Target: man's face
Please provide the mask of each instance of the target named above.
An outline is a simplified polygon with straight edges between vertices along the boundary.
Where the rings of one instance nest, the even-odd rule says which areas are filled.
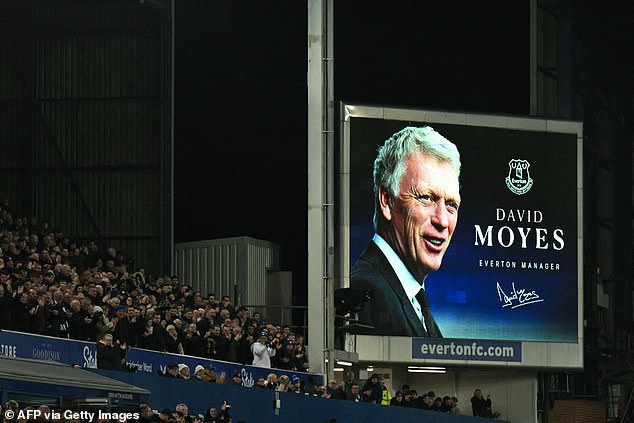
[[[153,415],[151,407],[145,406],[140,408],[140,415],[147,419],[148,418]]]
[[[186,405],[182,404],[177,407],[177,411],[179,411],[185,415],[186,416],[188,416],[188,407]]]
[[[451,165],[416,151],[405,162],[405,171],[401,180],[399,194],[393,199],[382,187],[380,195],[381,211],[384,218],[390,222],[382,235],[392,247],[415,277],[420,278],[439,268],[456,226],[460,201],[458,176]]]

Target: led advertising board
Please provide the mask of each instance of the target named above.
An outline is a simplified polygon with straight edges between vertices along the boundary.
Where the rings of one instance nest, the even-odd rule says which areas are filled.
[[[385,244],[404,243],[393,249],[397,256],[410,253],[414,257],[428,246],[433,250],[446,247],[440,266],[424,278],[424,288],[439,334],[413,341],[412,358],[430,358],[466,360],[506,361],[535,366],[556,366],[552,358],[565,352],[572,361],[567,367],[580,367],[582,363],[582,330],[581,326],[582,292],[582,222],[581,207],[582,125],[578,122],[429,111],[343,104],[340,191],[342,202],[339,233],[344,250],[341,266],[344,274],[352,274],[349,287],[367,287],[355,280],[357,262],[374,240],[375,196],[373,186],[373,168],[378,149],[387,139],[404,128],[429,126],[456,146],[460,155],[459,206],[455,212],[456,225],[452,235],[437,235],[436,246],[410,240],[412,234],[423,237],[425,223],[416,215],[421,198],[430,203],[452,203],[456,197],[445,182],[432,181],[431,192],[413,192],[417,206],[391,210],[403,216],[405,222]],[[365,304],[359,324],[371,323],[376,329],[362,329],[358,333],[367,335],[425,337],[406,329],[399,317],[371,309],[388,294],[373,284],[376,298]],[[515,352],[512,358],[491,357],[485,350],[504,350],[504,340]],[[364,314],[400,322],[395,326],[363,321]],[[494,345],[477,353],[478,344]],[[412,305],[403,302],[405,312]],[[454,354],[457,347],[466,354]]]

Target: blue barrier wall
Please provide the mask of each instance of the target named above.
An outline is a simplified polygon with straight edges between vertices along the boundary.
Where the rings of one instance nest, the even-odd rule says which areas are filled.
[[[35,335],[11,331],[0,331],[0,355],[21,358],[47,360],[68,364],[77,364],[84,368],[91,369],[97,368],[97,349],[95,343],[44,336]],[[173,363],[177,364],[182,363],[188,365],[192,374],[197,365],[213,365],[216,369],[216,373],[225,372],[229,379],[234,371],[240,371],[243,382],[246,386],[253,386],[259,377],[265,377],[270,373],[270,369],[248,366],[216,360],[211,360],[203,358],[132,348],[126,352],[127,363],[138,367],[138,373],[157,374],[159,370],[165,371],[168,364]],[[302,372],[283,371],[276,369],[278,375],[296,376],[305,383],[318,382],[323,384],[323,377],[320,375]]]
[[[457,423],[480,422],[487,421],[480,418],[391,406],[384,406],[308,396],[292,393],[277,393],[281,402],[277,416],[275,405],[276,393],[267,389],[249,388],[232,385],[207,383],[190,380],[182,380],[155,376],[98,370],[90,370],[112,378],[150,390],[150,406],[159,411],[165,408],[173,409],[182,402],[188,405],[191,414],[205,414],[209,407],[214,406],[219,407],[225,400],[232,405],[231,412],[234,423],[242,421],[249,423],[278,423],[283,422],[326,423],[332,418],[336,418],[338,423],[432,422],[447,423]]]

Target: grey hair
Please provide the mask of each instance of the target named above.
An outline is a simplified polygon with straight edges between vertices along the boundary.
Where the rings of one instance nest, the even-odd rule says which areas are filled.
[[[374,163],[373,175],[374,179],[374,192],[375,202],[374,225],[376,231],[380,214],[379,194],[381,186],[386,188],[391,196],[396,197],[399,193],[401,180],[405,171],[405,162],[412,153],[417,152],[429,155],[443,162],[449,163],[454,169],[459,178],[461,168],[460,155],[456,146],[450,141],[437,132],[430,126],[422,127],[406,127],[392,135],[382,146],[378,148],[378,153]]]

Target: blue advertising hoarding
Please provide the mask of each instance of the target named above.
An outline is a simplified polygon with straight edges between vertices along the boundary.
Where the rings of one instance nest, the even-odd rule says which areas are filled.
[[[10,331],[0,331],[0,355],[11,357],[53,361],[90,369],[97,369],[97,347],[95,343],[42,336]],[[242,384],[246,386],[253,386],[259,377],[266,377],[269,373],[274,372],[279,375],[285,374],[290,378],[296,376],[305,383],[318,383],[323,384],[323,377],[320,375],[302,372],[284,371],[277,369],[263,368],[203,358],[133,348],[129,348],[126,353],[127,364],[138,368],[137,373],[150,373],[157,374],[165,372],[169,364],[187,364],[192,374],[197,365],[207,366],[213,365],[217,374],[224,372],[228,380],[235,371],[239,371],[242,378]]]
[[[345,115],[340,170],[342,174],[341,192],[349,206],[340,217],[340,234],[349,247],[349,256],[343,258],[342,268],[351,270],[375,233],[372,221],[374,212],[373,165],[379,145],[406,126],[430,126],[457,146],[461,158],[460,191],[461,200],[456,228],[440,268],[425,279],[425,288],[434,317],[445,339],[488,341],[499,341],[522,351],[521,344],[533,346],[544,343],[576,347],[575,366],[579,366],[581,354],[582,245],[581,194],[581,124],[577,122],[561,122],[499,116],[475,115],[382,107],[341,105]],[[413,339],[413,352],[426,340]],[[481,357],[476,360],[495,360]],[[374,333],[385,336],[391,333]]]

